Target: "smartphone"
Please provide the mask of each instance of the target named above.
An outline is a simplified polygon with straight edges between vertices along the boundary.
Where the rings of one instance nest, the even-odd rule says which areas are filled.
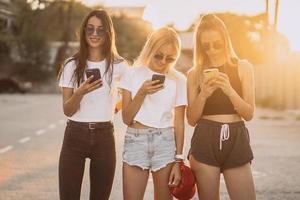
[[[219,70],[216,68],[212,68],[210,69],[205,69],[203,72],[205,78],[209,78],[216,77],[219,75]]]
[[[160,84],[163,84],[165,80],[165,75],[155,74],[153,74],[152,77],[152,81],[157,80],[159,80],[159,82],[154,85]]]
[[[91,82],[89,83],[91,83],[97,80],[101,79],[101,74],[99,69],[97,68],[92,68],[90,69],[86,69],[85,71],[87,79],[88,78],[93,75],[94,76]]]

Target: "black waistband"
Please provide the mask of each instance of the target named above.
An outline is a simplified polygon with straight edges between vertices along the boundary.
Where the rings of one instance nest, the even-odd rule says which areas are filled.
[[[67,121],[68,125],[71,125],[83,127],[89,129],[101,129],[106,128],[113,127],[113,123],[111,121],[101,122],[80,122],[69,120]]]
[[[245,125],[244,121],[231,122],[227,123],[214,121],[212,120],[204,119],[200,119],[197,124],[198,125],[204,124],[218,126],[222,126],[224,124],[228,124],[230,126],[243,126]]]

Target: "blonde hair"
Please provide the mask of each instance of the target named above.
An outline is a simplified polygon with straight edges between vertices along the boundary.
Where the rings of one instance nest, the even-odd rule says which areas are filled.
[[[148,67],[155,54],[156,54],[160,47],[164,45],[171,44],[176,50],[176,57],[174,62],[172,63],[166,73],[174,77],[178,77],[179,72],[177,72],[174,68],[174,66],[180,54],[181,48],[181,44],[180,39],[178,35],[174,29],[168,27],[164,27],[154,31],[149,37],[146,42],[139,56],[134,64],[135,66],[139,66]]]
[[[223,39],[225,51],[227,62],[226,64],[234,67],[239,59],[234,50],[226,27],[223,21],[215,15],[213,14],[207,14],[203,16],[202,16],[199,21],[195,29],[194,40],[195,41],[194,48],[194,61],[193,59],[194,64],[193,68],[195,71],[195,84],[200,87],[200,82],[202,75],[202,71],[206,68],[209,63],[209,61],[207,55],[203,51],[201,47],[201,37],[203,32],[209,30],[211,30],[216,31],[220,33]]]

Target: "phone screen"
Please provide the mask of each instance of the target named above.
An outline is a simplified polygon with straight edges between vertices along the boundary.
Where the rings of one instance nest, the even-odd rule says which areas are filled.
[[[215,69],[207,69],[203,71],[205,77],[209,78],[216,77],[218,76],[219,72],[219,70],[214,68]]]
[[[91,82],[91,83],[97,80],[101,79],[101,77],[100,70],[97,68],[94,68],[90,69],[86,69],[85,71],[87,78],[88,78],[93,75],[94,76]]]
[[[163,75],[157,74],[153,74],[152,79],[152,81],[157,80],[159,80],[159,82],[155,84],[163,84],[165,80],[165,76]]]

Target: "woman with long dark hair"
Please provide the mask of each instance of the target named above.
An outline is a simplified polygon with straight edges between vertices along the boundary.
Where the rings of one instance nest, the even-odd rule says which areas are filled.
[[[59,74],[59,85],[62,89],[63,99],[63,110],[68,119],[59,161],[59,187],[61,200],[79,200],[86,157],[90,159],[90,200],[109,199],[113,181],[116,161],[114,135],[113,136],[114,128],[112,122],[114,111],[116,95],[117,91],[116,84],[126,71],[127,66],[123,59],[118,55],[115,44],[115,35],[111,19],[105,10],[93,10],[85,17],[80,30],[80,45],[79,50],[75,55],[68,59],[62,67]],[[89,78],[88,70],[92,74]]]

